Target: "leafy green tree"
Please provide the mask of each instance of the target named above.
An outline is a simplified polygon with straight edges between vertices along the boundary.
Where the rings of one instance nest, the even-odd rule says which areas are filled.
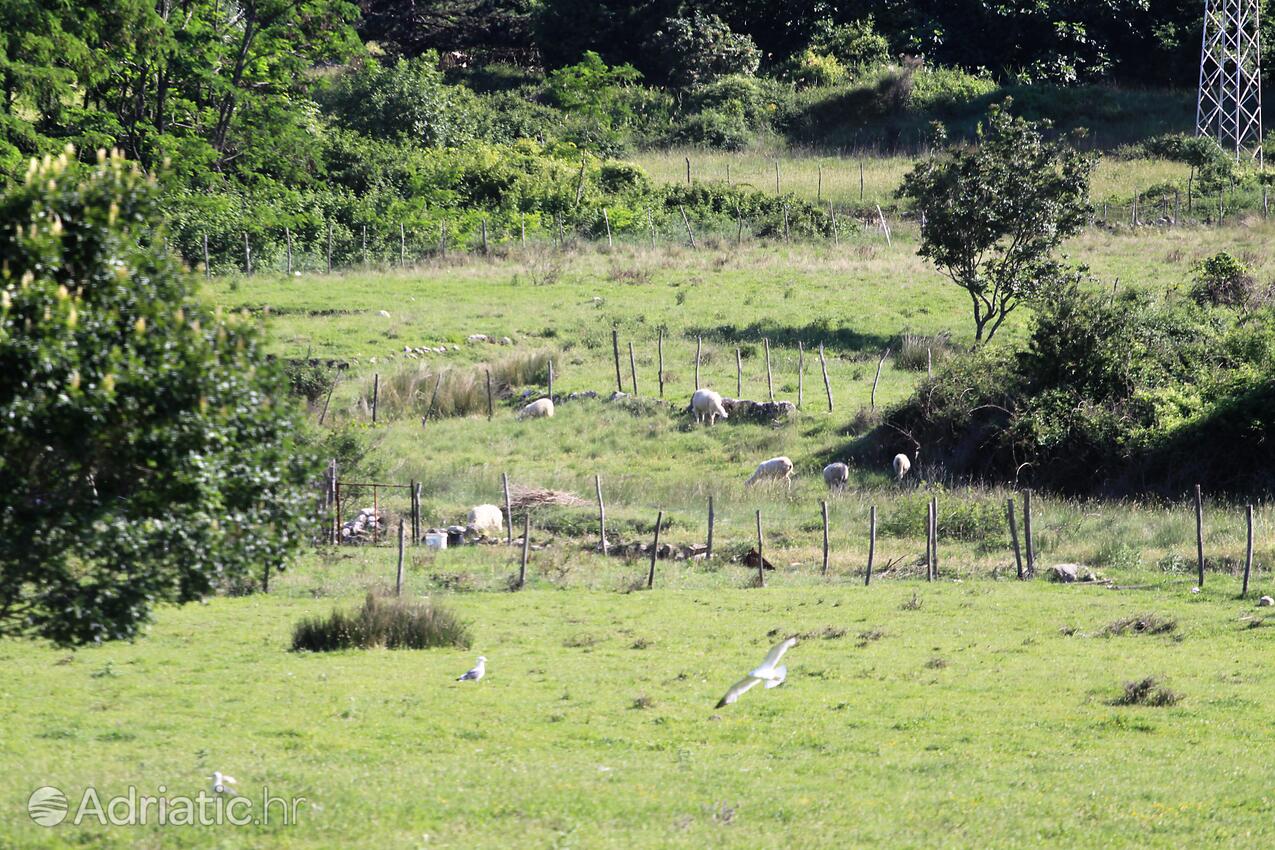
[[[1014,308],[1063,282],[1070,272],[1054,255],[1063,241],[1081,230],[1089,212],[1088,187],[1097,160],[1062,141],[1048,141],[1041,133],[1042,126],[1010,115],[1007,102],[992,108],[974,146],[955,145],[912,168],[897,191],[897,197],[909,199],[922,222],[920,255],[930,260],[958,286],[967,292],[971,300],[976,342],[991,339]]]
[[[77,165],[69,151],[57,159],[32,164],[26,182],[0,195],[0,417],[0,605],[0,635],[30,635],[69,645],[135,636],[157,604],[190,602],[223,587],[242,587],[281,567],[303,541],[316,465],[297,442],[301,422],[280,391],[286,380],[266,358],[254,325],[245,317],[226,319],[196,301],[189,276],[176,267],[151,225],[159,214],[154,184],[118,154],[100,154],[97,166]]]
[[[696,10],[686,17],[669,17],[646,41],[651,77],[678,88],[687,88],[707,83],[727,75],[752,75],[757,71],[761,54],[750,36],[734,32],[720,17]]]
[[[372,137],[411,141],[428,146],[454,147],[473,139],[474,131],[475,97],[468,89],[447,84],[438,66],[438,55],[431,50],[413,59],[400,59],[386,66],[370,58],[361,67],[342,74],[321,101],[345,126]]]
[[[630,65],[608,67],[597,52],[587,51],[580,62],[552,71],[547,80],[547,92],[556,105],[565,110],[580,113],[606,126],[624,123],[632,115],[628,105],[622,98],[623,90],[640,82],[641,74]]]

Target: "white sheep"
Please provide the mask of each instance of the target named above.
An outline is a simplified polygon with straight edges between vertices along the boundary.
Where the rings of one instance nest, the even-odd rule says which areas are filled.
[[[823,475],[826,485],[831,489],[837,489],[844,488],[848,481],[849,473],[849,468],[847,464],[840,462],[835,462],[826,466],[823,470]]]
[[[792,461],[787,456],[781,456],[764,461],[757,466],[752,476],[745,482],[745,486],[750,486],[762,479],[781,479],[791,485],[791,476],[794,466]]]
[[[517,419],[534,418],[549,418],[554,416],[555,411],[553,401],[548,398],[540,398],[528,404],[521,409],[517,415]]]
[[[900,453],[893,458],[892,465],[897,481],[902,481],[911,469],[911,463],[906,454]]]
[[[468,512],[467,524],[475,530],[485,535],[497,536],[504,530],[504,514],[500,507],[490,504],[482,504],[474,507]]]
[[[702,423],[706,418],[710,426],[714,424],[717,417],[727,419],[728,415],[724,408],[722,396],[717,392],[707,389],[699,389],[694,392],[691,401],[691,409],[697,422]]]

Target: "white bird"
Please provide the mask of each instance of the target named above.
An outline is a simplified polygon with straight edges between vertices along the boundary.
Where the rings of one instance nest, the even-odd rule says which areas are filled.
[[[786,680],[787,666],[777,665],[783,655],[798,642],[794,636],[773,647],[759,666],[751,671],[742,679],[733,685],[719,701],[715,707],[720,708],[733,703],[743,694],[759,683],[764,682],[767,689],[779,686]]]
[[[487,660],[485,656],[479,656],[477,660],[477,664],[457,679],[456,681],[469,681],[467,680],[477,681],[481,680],[485,674],[485,665]]]
[[[212,786],[214,793],[219,794],[228,793],[232,795],[238,795],[238,789],[234,787],[237,782],[235,778],[224,774],[216,770],[212,776]]]

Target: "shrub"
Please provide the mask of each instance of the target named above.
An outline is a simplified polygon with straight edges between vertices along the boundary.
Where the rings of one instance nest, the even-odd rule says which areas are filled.
[[[362,66],[343,73],[330,88],[320,92],[321,103],[345,126],[373,137],[415,141],[428,146],[455,147],[475,138],[474,107],[477,99],[468,88],[448,85],[438,67],[438,55],[433,50],[412,59],[400,59],[388,66],[369,58]]]
[[[799,55],[794,57],[785,76],[800,86],[831,86],[842,82],[848,77],[848,71],[836,56],[808,49]]]
[[[752,76],[732,75],[719,78],[697,87],[691,92],[688,102],[692,112],[714,111],[720,114],[740,116],[749,126],[758,127],[767,121],[766,99],[761,82]]]
[[[642,75],[630,65],[608,66],[595,51],[586,51],[582,60],[576,64],[553,70],[547,80],[546,90],[551,102],[566,111],[580,113],[608,127],[625,124],[632,116],[629,105],[621,96],[623,89],[637,83]]]
[[[980,76],[955,68],[937,68],[927,67],[914,76],[910,102],[912,107],[917,109],[954,112],[975,101],[993,95],[998,89],[997,83],[988,76]]]
[[[818,24],[811,46],[818,51],[832,56],[843,66],[850,69],[866,68],[882,64],[889,60],[889,44],[885,37],[876,31],[874,19],[870,16],[850,23],[837,24],[826,18]]]
[[[301,619],[293,629],[292,650],[318,652],[357,648],[420,649],[439,647],[470,648],[471,638],[468,627],[448,609],[431,602],[394,598],[368,594],[362,607],[350,613],[335,608],[327,618],[315,617]]]
[[[688,17],[671,17],[666,19],[647,41],[645,46],[650,59],[653,78],[679,88],[689,88],[728,75],[750,76],[756,72],[761,58],[760,52],[750,36],[732,32],[727,24],[717,15],[696,10]]]
[[[1196,274],[1191,289],[1191,296],[1197,303],[1218,306],[1253,308],[1263,306],[1271,300],[1271,286],[1262,291],[1247,265],[1224,251],[1202,261],[1196,268]]]
[[[674,145],[685,145],[734,151],[746,149],[755,138],[743,115],[708,110],[687,116],[671,129],[667,137],[667,142]]]
[[[305,360],[287,360],[283,366],[290,393],[304,399],[311,405],[325,398],[336,382],[336,374],[334,370],[321,363]]]

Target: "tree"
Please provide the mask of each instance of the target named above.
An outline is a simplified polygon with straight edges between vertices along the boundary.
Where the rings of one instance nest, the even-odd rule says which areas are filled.
[[[178,269],[152,225],[160,213],[154,183],[120,155],[99,153],[97,166],[77,164],[70,150],[59,158],[31,165],[27,180],[0,197],[0,481],[0,635],[36,636],[67,645],[134,637],[158,603],[188,603],[221,588],[242,588],[282,566],[303,540],[316,464],[297,443],[301,422],[281,391],[285,379],[268,360],[249,318],[224,319],[196,301],[189,275]]]
[[[757,71],[761,54],[750,36],[734,32],[720,17],[696,10],[686,17],[668,17],[646,42],[647,54],[646,64],[651,68],[650,77],[678,88],[687,88],[711,82],[720,77],[731,75],[751,76]]]
[[[1062,141],[1047,141],[1040,131],[1046,126],[1011,116],[1008,101],[990,109],[986,125],[980,125],[975,146],[954,145],[914,167],[897,191],[897,197],[909,199],[922,223],[920,253],[970,295],[977,343],[992,338],[1009,314],[1024,301],[1030,300],[1066,279],[1067,267],[1052,256],[1064,240],[1080,231],[1089,213],[1088,188],[1097,157],[1079,151]]]

